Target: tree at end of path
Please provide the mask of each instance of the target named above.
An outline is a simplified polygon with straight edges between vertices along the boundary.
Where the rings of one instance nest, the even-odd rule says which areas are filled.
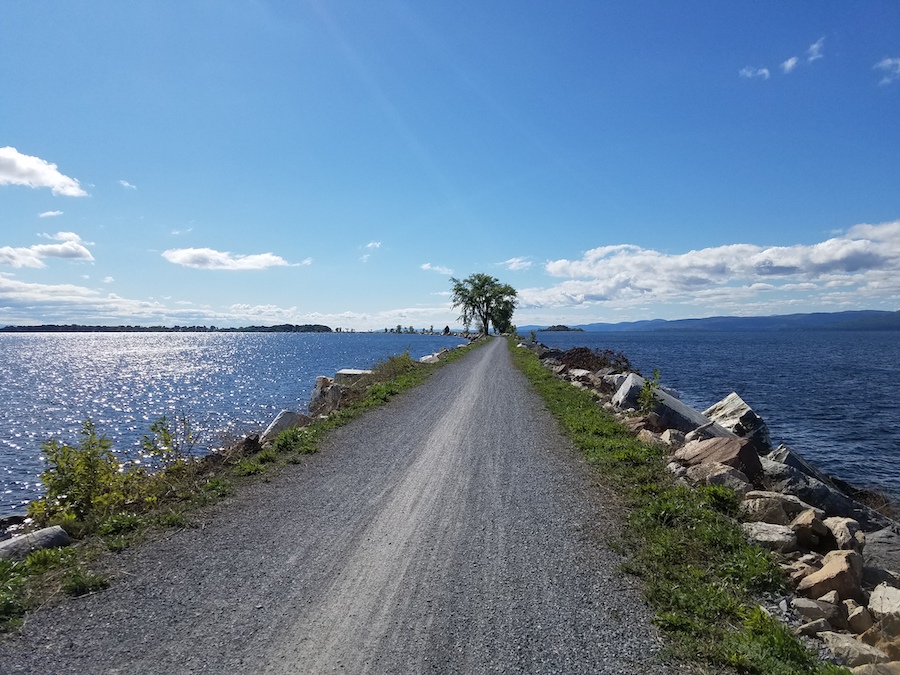
[[[512,318],[517,300],[517,291],[508,284],[502,284],[497,278],[481,273],[475,273],[464,279],[451,278],[453,307],[462,309],[459,319],[467,330],[474,323],[484,335],[489,334],[491,324],[497,332],[508,332],[512,326]]]

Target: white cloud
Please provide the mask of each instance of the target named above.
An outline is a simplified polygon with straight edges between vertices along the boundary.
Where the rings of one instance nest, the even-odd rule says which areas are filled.
[[[795,56],[788,59],[781,64],[782,71],[786,74],[790,73],[795,69],[799,62],[799,58]]]
[[[61,242],[56,244],[38,244],[28,247],[0,247],[0,265],[7,265],[17,268],[27,267],[32,268],[45,268],[44,258],[61,258],[73,260],[93,261],[94,259],[90,252],[86,247],[93,244],[87,242],[83,242],[77,234],[70,232],[59,232],[54,235],[43,234],[42,237]]]
[[[312,265],[313,261],[312,257],[308,257],[301,261],[300,266],[308,266]]]
[[[57,211],[59,210],[55,211],[48,211],[40,213],[39,216],[40,218],[53,217],[63,215],[63,211]]]
[[[109,284],[114,282],[114,278],[111,276],[108,276],[104,277],[103,282],[105,284]]]
[[[738,72],[740,76],[748,79],[761,78],[767,80],[770,76],[770,71],[766,68],[761,68],[745,67]]]
[[[49,187],[54,195],[79,197],[87,195],[77,180],[64,175],[58,171],[57,165],[48,162],[37,157],[21,154],[14,147],[7,146],[0,148],[0,185],[10,184],[27,186],[33,188]]]
[[[497,264],[505,267],[511,271],[518,271],[530,269],[532,265],[532,261],[526,257],[515,257]]]
[[[453,275],[453,270],[449,268],[444,266],[432,265],[429,263],[424,263],[419,267],[423,270],[436,272],[440,274],[447,275]]]
[[[378,249],[382,246],[381,242],[377,241],[373,241],[366,244],[365,248],[370,249]]]
[[[193,231],[193,228],[189,228],[185,230],[172,229],[171,234],[175,236],[179,236],[183,234],[189,233]]]
[[[197,269],[224,270],[259,270],[279,266],[286,266],[290,264],[279,256],[269,253],[246,255],[236,255],[229,252],[222,252],[207,248],[185,248],[183,249],[171,249],[162,253],[163,257],[170,262],[186,267]],[[304,261],[304,265],[309,263]]]
[[[136,189],[138,188],[134,185],[125,180],[118,180],[119,184],[123,187],[127,189]]]
[[[857,225],[844,234],[815,244],[767,247],[750,244],[736,244],[672,254],[630,245],[603,246],[588,251],[578,260],[557,260],[546,263],[547,274],[567,279],[548,288],[525,289],[520,294],[522,307],[572,307],[607,304],[619,307],[650,303],[727,304],[725,300],[774,293],[787,294],[803,292],[805,298],[815,296],[824,301],[828,289],[837,286],[892,302],[890,294],[900,288],[900,220],[890,223]]]
[[[825,38],[824,36],[809,47],[806,53],[807,55],[807,62],[812,62],[819,59],[824,58],[824,44]]]
[[[364,263],[368,262],[369,258],[371,257],[370,254],[364,254],[364,255],[360,257],[360,261]]]
[[[900,79],[900,58],[886,58],[875,64],[874,69],[884,71],[885,75],[879,84],[882,85],[886,85]]]

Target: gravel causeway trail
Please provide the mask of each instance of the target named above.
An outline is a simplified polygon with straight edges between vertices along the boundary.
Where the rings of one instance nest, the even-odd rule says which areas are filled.
[[[318,454],[244,490],[200,516],[198,525],[109,557],[115,577],[109,590],[30,613],[22,630],[0,639],[0,673],[517,673],[667,673],[657,654],[661,648],[635,580],[619,571],[620,558],[606,543],[619,527],[621,512],[584,464],[522,374],[512,365],[505,340],[497,339],[441,369],[424,384],[328,435]]]

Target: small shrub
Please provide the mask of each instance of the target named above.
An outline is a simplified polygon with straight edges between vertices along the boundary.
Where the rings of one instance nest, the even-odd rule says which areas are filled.
[[[98,531],[99,535],[116,535],[134,531],[140,527],[143,523],[143,519],[134,513],[122,512],[109,517],[99,526]]]
[[[277,452],[273,448],[268,448],[257,453],[256,457],[256,461],[261,464],[272,463],[277,462],[278,458]]]
[[[231,495],[234,490],[232,485],[228,480],[218,477],[209,479],[202,487],[204,492],[214,497],[219,498]]]
[[[60,513],[72,513],[79,519],[83,519],[93,512],[98,500],[117,480],[119,465],[111,449],[112,442],[106,436],[99,436],[93,423],[90,419],[83,423],[80,443],[74,447],[51,440],[42,446],[47,467],[41,474],[40,478],[46,489],[45,497],[37,501],[41,503],[29,511],[30,515],[47,517]]]
[[[316,434],[312,429],[294,427],[281,432],[276,438],[273,445],[276,452],[285,452],[294,451],[303,454],[310,454],[316,452]]]
[[[41,573],[51,569],[65,565],[72,560],[73,556],[71,549],[61,548],[51,548],[49,549],[41,549],[30,552],[25,560],[25,566],[30,574]]]
[[[104,589],[108,586],[108,580],[101,575],[94,573],[79,566],[72,569],[63,581],[63,590],[68,594],[74,596],[81,596]]]
[[[264,466],[258,461],[251,459],[243,459],[234,468],[235,474],[239,476],[247,476],[264,473],[265,469]]]
[[[643,414],[648,414],[658,405],[659,401],[656,391],[660,385],[660,370],[655,369],[652,378],[645,378],[643,386],[637,397],[640,409]]]
[[[196,442],[195,434],[187,417],[182,413],[174,420],[170,420],[164,415],[153,421],[149,428],[150,433],[142,436],[141,443],[142,450],[148,455],[155,458],[165,467],[170,467],[187,461]]]

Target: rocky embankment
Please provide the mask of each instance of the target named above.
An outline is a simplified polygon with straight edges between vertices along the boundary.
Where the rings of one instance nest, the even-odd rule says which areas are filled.
[[[672,393],[621,367],[628,359],[618,359],[618,366],[596,367],[598,354],[587,349],[551,350],[538,343],[521,344],[535,351],[545,366],[577,387],[592,391],[602,406],[621,420],[642,440],[666,447],[670,453],[669,471],[686,486],[719,485],[731,488],[741,498],[741,526],[749,540],[776,554],[792,591],[788,597],[770,599],[766,610],[834,660],[860,674],[900,674],[900,527],[893,520],[854,499],[844,486],[829,478],[785,445],[774,446],[765,423],[735,392],[703,412],[690,408]]]

